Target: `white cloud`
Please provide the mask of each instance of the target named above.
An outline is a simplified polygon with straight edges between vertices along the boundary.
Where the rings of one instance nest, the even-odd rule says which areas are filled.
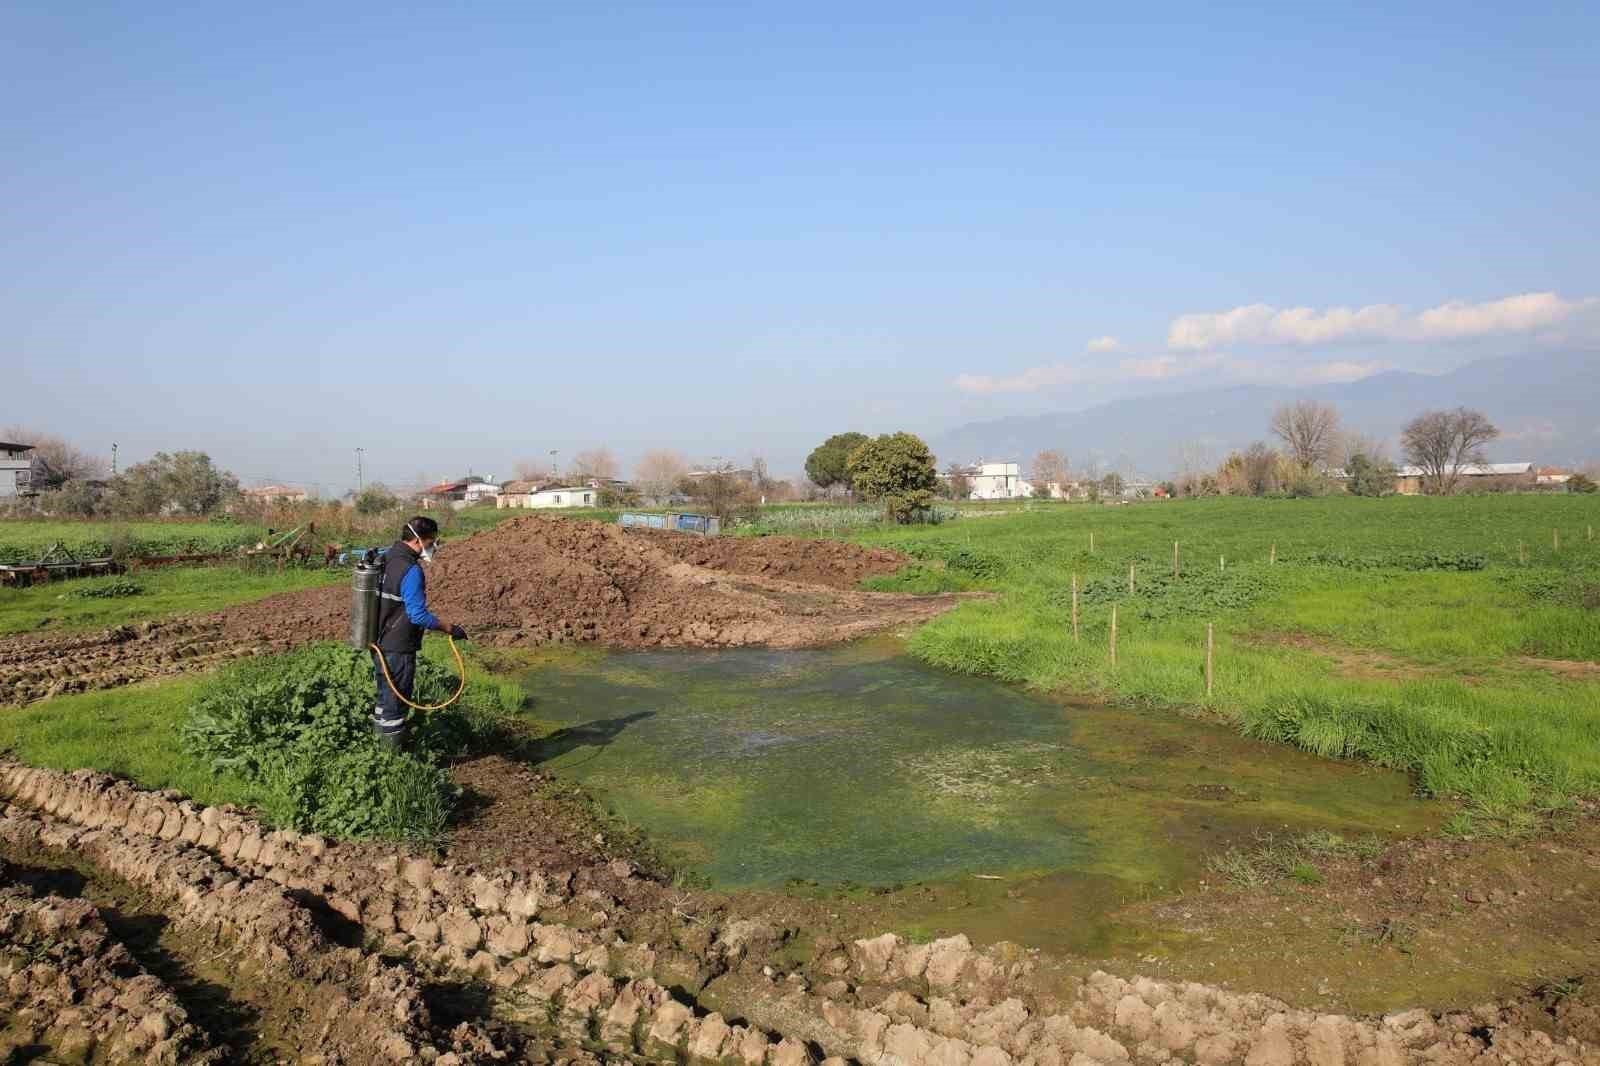
[[[1087,342],[1086,351],[1100,353],[1120,351],[1123,347],[1122,342],[1116,336],[1107,335],[1094,338]]]
[[[1456,300],[1412,315],[1397,305],[1376,304],[1358,308],[1335,307],[1322,310],[1306,307],[1280,309],[1266,304],[1252,304],[1221,312],[1181,314],[1169,325],[1168,348],[1175,351],[1203,351],[1235,345],[1281,345],[1296,346],[1377,341],[1420,342],[1462,340],[1509,334],[1531,334],[1547,331],[1600,305],[1600,298],[1568,300],[1549,292],[1523,294],[1475,304]]]

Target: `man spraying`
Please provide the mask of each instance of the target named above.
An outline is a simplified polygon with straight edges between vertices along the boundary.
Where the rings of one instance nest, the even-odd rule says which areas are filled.
[[[456,640],[466,640],[466,632],[460,625],[447,624],[428,609],[424,565],[431,564],[438,542],[438,525],[433,519],[420,515],[406,522],[399,541],[389,548],[385,558],[383,580],[379,591],[376,644],[381,651],[374,653],[374,672],[377,690],[377,704],[374,711],[374,729],[379,741],[391,750],[400,751],[405,744],[407,709],[401,698],[412,700],[417,656],[425,630],[445,632]]]

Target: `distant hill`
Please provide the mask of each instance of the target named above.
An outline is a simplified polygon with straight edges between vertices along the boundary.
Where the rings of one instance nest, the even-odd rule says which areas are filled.
[[[1574,464],[1600,456],[1600,378],[1593,353],[1542,353],[1481,360],[1442,375],[1389,371],[1354,382],[1295,388],[1249,385],[1127,398],[1077,411],[996,419],[957,426],[929,441],[941,464],[980,459],[1020,459],[1025,469],[1039,451],[1052,448],[1064,451],[1075,469],[1093,453],[1103,468],[1119,467],[1149,476],[1166,476],[1180,467],[1180,448],[1185,442],[1202,441],[1216,459],[1255,440],[1272,441],[1267,422],[1277,404],[1306,397],[1336,406],[1346,426],[1385,440],[1397,458],[1400,428],[1422,410],[1462,405],[1483,410],[1503,433],[1486,451],[1492,461],[1530,460],[1553,465]]]

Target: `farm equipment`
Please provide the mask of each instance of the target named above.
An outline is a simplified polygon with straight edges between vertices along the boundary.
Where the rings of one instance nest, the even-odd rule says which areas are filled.
[[[124,568],[111,557],[78,559],[58,540],[37,560],[0,565],[0,584],[21,587],[44,583],[53,580],[84,576],[120,573]]]
[[[312,551],[310,537],[315,534],[315,522],[308,522],[284,532],[279,532],[269,529],[265,537],[252,547],[245,550],[244,555],[248,558],[274,560],[280,567],[286,563],[304,563],[310,559]]]

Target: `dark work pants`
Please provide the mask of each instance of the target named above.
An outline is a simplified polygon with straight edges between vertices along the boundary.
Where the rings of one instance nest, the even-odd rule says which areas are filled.
[[[377,701],[374,711],[374,731],[379,741],[394,750],[398,750],[403,746],[406,734],[407,707],[395,696],[395,690],[408,699],[412,698],[416,663],[416,653],[394,652],[382,652],[393,686],[392,690],[377,661],[377,653],[373,653],[373,669],[377,690]]]

